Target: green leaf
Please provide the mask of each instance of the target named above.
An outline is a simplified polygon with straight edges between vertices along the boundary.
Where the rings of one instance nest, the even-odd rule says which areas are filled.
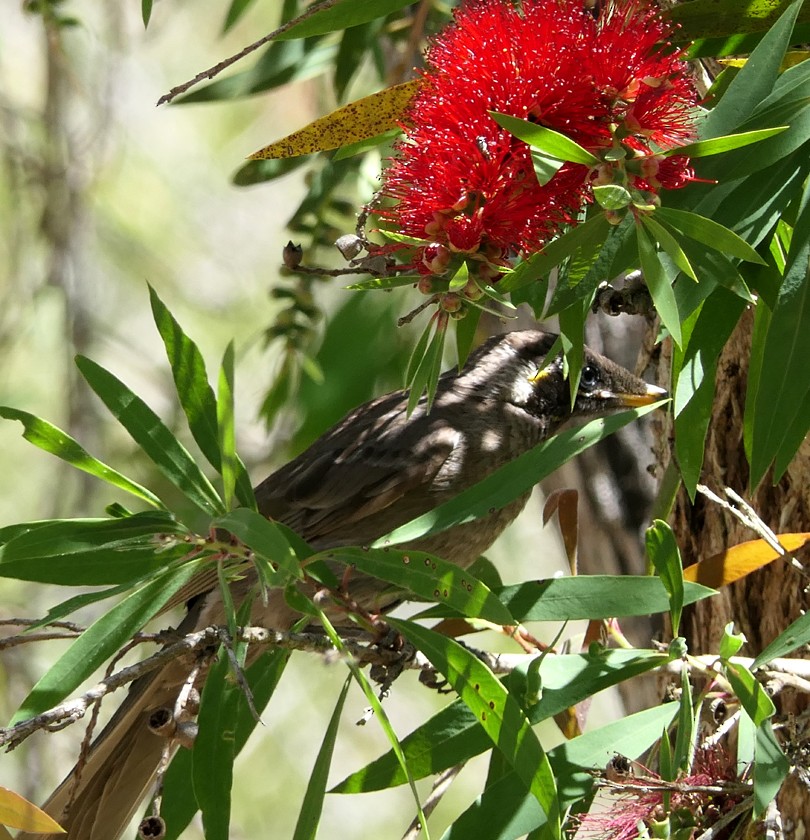
[[[661,520],[655,520],[651,526],[647,529],[645,538],[646,552],[654,567],[669,596],[673,636],[677,637],[679,633],[679,625],[684,603],[684,590],[683,569],[679,549],[672,530],[668,524]]]
[[[639,258],[645,282],[650,292],[657,312],[664,326],[669,332],[676,344],[680,345],[682,341],[680,318],[675,297],[670,280],[662,266],[657,253],[655,243],[651,236],[643,226],[637,223],[636,230]]]
[[[717,365],[723,346],[736,325],[746,304],[742,299],[719,287],[705,302],[696,319],[683,351],[674,390],[674,405],[677,461],[687,490],[693,499],[702,468],[705,440],[712,409]]]
[[[534,485],[573,457],[639,417],[661,406],[657,404],[593,421],[579,428],[567,430],[543,442],[505,466],[497,470],[483,481],[433,510],[392,531],[375,542],[372,547],[383,547],[411,541],[437,533],[458,524],[472,521],[488,513],[492,509],[498,509],[531,489]]]
[[[591,794],[595,778],[616,754],[616,746],[620,744],[623,756],[636,760],[655,744],[661,733],[671,722],[677,709],[677,703],[668,703],[626,717],[595,730],[587,732],[549,751],[548,756],[558,784],[561,806],[565,808],[583,800]],[[515,840],[544,825],[545,817],[534,798],[529,795],[514,772],[509,772],[493,784],[487,786],[482,795],[449,827],[441,840]]]
[[[151,16],[153,5],[153,0],[141,0],[141,10],[143,23],[145,28],[148,26]]]
[[[402,276],[378,278],[371,278],[354,283],[345,287],[348,290],[365,290],[388,289],[407,286],[413,286],[421,279],[419,275],[402,275]]]
[[[703,157],[726,152],[730,150],[750,145],[779,134],[786,130],[790,127],[786,125],[772,128],[761,129],[733,134],[699,141],[682,146],[669,149],[662,153],[663,158],[677,155],[681,155],[693,158]]]
[[[665,225],[657,221],[651,216],[642,216],[642,222],[654,238],[675,264],[686,276],[697,282],[698,278],[687,256],[677,238]]]
[[[390,623],[422,651],[453,687],[461,699],[471,710],[485,732],[515,770],[517,775],[540,804],[547,817],[552,836],[560,838],[560,813],[554,776],[546,754],[520,707],[490,670],[471,652],[454,641],[409,621],[388,619]]]
[[[685,668],[681,673],[681,691],[676,738],[672,757],[675,768],[681,771],[687,776],[693,764],[694,750],[694,739],[695,717],[692,694],[692,688],[689,681],[688,673]]]
[[[409,384],[408,414],[411,414],[418,404],[423,394],[427,393],[426,405],[429,412],[435,397],[438,380],[441,370],[444,341],[446,336],[447,322],[437,320],[433,336],[414,372],[413,377]]]
[[[161,814],[167,825],[166,840],[177,840],[196,814],[198,807],[193,788],[192,763],[193,750],[180,749],[171,762],[165,778],[161,806]],[[261,714],[271,698],[279,682],[290,656],[289,650],[273,649],[262,654],[244,673],[250,688],[256,710]],[[246,702],[237,705],[237,715],[234,742],[234,755],[240,753],[257,724]]]
[[[539,150],[533,149],[530,153],[534,171],[540,186],[544,186],[549,183],[564,165],[565,161],[547,155]]]
[[[150,302],[155,323],[163,341],[179,400],[193,437],[204,456],[218,472],[222,472],[222,459],[218,418],[218,404],[208,380],[204,359],[196,344],[190,339],[151,286],[149,286]],[[234,453],[234,462],[230,467],[235,474],[237,497],[242,505],[256,508],[250,478],[244,465]]]
[[[734,624],[731,622],[726,625],[721,639],[719,652],[720,658],[726,660],[736,655],[747,641],[745,635],[741,633],[737,634],[733,633]]]
[[[737,662],[724,661],[724,673],[746,713],[756,726],[761,726],[764,722],[775,714],[775,706],[765,690],[748,668]]]
[[[711,248],[741,259],[760,264],[765,265],[765,260],[744,240],[734,232],[712,220],[700,215],[686,211],[663,207],[656,210],[655,215],[685,235]]]
[[[494,588],[493,592],[517,622],[536,621],[560,621],[617,618],[649,615],[666,611],[670,608],[669,597],[660,579],[652,576],[579,575],[574,577],[564,577],[525,582],[515,585]],[[715,590],[689,582],[684,583],[684,604],[688,605],[716,594]],[[420,614],[419,618],[446,615],[448,611],[435,607]]]
[[[546,656],[540,666],[543,693],[540,700],[528,710],[529,721],[534,725],[575,705],[593,694],[666,663],[668,656],[651,651],[610,650],[595,656],[588,654]],[[402,748],[413,778],[419,779],[442,771],[489,749],[492,743],[479,725],[475,714],[460,701],[456,701],[440,711],[402,740]],[[355,793],[386,789],[407,782],[393,753],[389,752],[337,784],[332,793]]]
[[[229,657],[221,646],[215,663],[211,666],[203,687],[198,718],[199,730],[193,745],[191,766],[194,795],[201,811],[206,840],[228,840],[231,808],[231,791],[233,779],[233,764],[235,757],[235,724],[239,702],[244,700],[241,688],[232,677]]]
[[[769,465],[779,450],[810,389],[806,374],[806,361],[810,356],[810,332],[807,328],[810,319],[810,187],[804,193],[801,210],[795,226],[784,276],[762,351],[762,367],[752,415],[751,436],[751,467],[750,486],[755,487],[763,477]],[[802,425],[805,431],[810,427],[810,419],[804,416]],[[800,437],[794,433],[793,439]]]
[[[187,552],[190,546],[182,540],[190,532],[169,513],[146,512],[119,519],[54,520],[40,523],[30,523],[33,527],[10,540],[0,550],[0,577],[71,586],[91,586],[124,583],[151,575]]]
[[[601,161],[591,153],[565,135],[544,126],[506,114],[490,111],[489,115],[503,128],[532,147],[539,150],[547,156],[563,161],[586,165],[592,167],[601,165]]]
[[[802,4],[800,0],[790,4],[748,58],[745,65],[732,81],[723,97],[710,113],[701,128],[701,139],[708,139],[730,134],[768,97],[778,76],[785,51],[788,47],[798,12]]]
[[[155,507],[164,508],[159,498],[150,491],[92,456],[76,441],[65,432],[46,421],[27,412],[0,405],[0,417],[21,422],[24,428],[23,437],[36,446],[60,458],[73,466],[137,497]]]
[[[633,199],[629,191],[623,186],[616,184],[605,184],[592,187],[594,198],[599,206],[606,210],[620,210],[628,206],[632,203]]]
[[[226,509],[232,506],[238,467],[235,440],[234,403],[234,346],[232,340],[228,345],[225,352],[220,370],[217,404],[217,416],[219,435],[219,449],[221,453],[221,472],[223,480],[223,495]]]
[[[755,739],[755,759],[753,771],[754,793],[754,804],[753,815],[754,819],[761,818],[780,790],[785,779],[790,769],[790,765],[776,738],[770,721],[767,720],[757,727]]]
[[[222,502],[208,480],[185,448],[146,403],[112,374],[86,357],[78,356],[75,362],[87,382],[142,449],[181,492],[206,514],[213,515],[223,512]]]
[[[282,529],[277,524],[253,510],[245,508],[238,508],[212,521],[212,527],[226,529],[256,553],[257,559],[264,558],[265,564],[257,563],[257,568],[267,584],[280,585],[288,578],[297,579],[303,575],[295,552]],[[276,564],[282,574],[281,578],[269,567],[269,563]]]
[[[135,590],[126,598],[91,624],[36,684],[13,717],[10,726],[36,715],[56,705],[73,691],[150,620],[198,571],[208,558],[200,558],[167,571]]]
[[[337,561],[356,567],[359,571],[390,583],[430,600],[436,600],[451,607],[459,613],[468,617],[477,617],[502,625],[512,625],[516,623],[510,613],[485,584],[479,581],[466,570],[432,555],[419,551],[401,551],[385,547],[381,549],[339,548],[320,553],[314,558],[329,561]]]
[[[751,665],[751,670],[754,671],[776,658],[786,656],[810,641],[810,613],[805,613],[793,622],[762,650]]]
[[[310,10],[300,15],[297,23],[276,37],[276,41],[309,37],[345,29],[382,17],[412,4],[415,0],[337,0],[334,4],[312,14]]]
[[[565,259],[572,256],[581,250],[586,253],[598,250],[612,229],[604,214],[600,213],[573,228],[551,242],[540,251],[532,255],[499,281],[498,286],[501,292],[509,292],[534,282],[545,276]]]
[[[461,370],[466,362],[473,345],[481,315],[482,310],[478,309],[470,309],[464,318],[456,322],[455,332],[456,338],[456,345],[458,361],[458,369]]]
[[[328,775],[345,700],[352,679],[350,675],[344,683],[323,738],[322,744],[308,782],[307,788],[296,825],[293,840],[314,840],[322,811]]]

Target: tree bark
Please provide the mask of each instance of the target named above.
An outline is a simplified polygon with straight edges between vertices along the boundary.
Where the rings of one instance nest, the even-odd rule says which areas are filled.
[[[769,474],[752,494],[748,489],[749,470],[743,447],[743,414],[754,312],[746,310],[723,352],[718,363],[715,401],[706,442],[702,482],[716,492],[729,486],[746,499],[765,523],[777,533],[810,531],[810,447],[807,438],[782,479],[775,486]],[[716,653],[725,624],[734,622],[735,631],[744,633],[748,641],[741,654],[754,656],[808,608],[807,581],[786,562],[779,560],[723,589],[719,596],[705,600],[684,612],[683,630],[691,653]],[[678,496],[671,520],[686,566],[756,536],[728,512],[699,494],[692,504],[683,489]],[[806,825],[810,825],[810,792],[796,774],[792,772],[778,799],[786,838],[804,838]],[[777,708],[777,720],[789,722],[781,734],[785,735],[800,723],[795,718],[808,710],[808,695],[786,687],[773,698]],[[671,448],[665,428],[658,433],[658,448],[663,460],[668,457]],[[806,740],[799,727],[798,741]],[[797,651],[794,656],[807,656],[807,652]]]

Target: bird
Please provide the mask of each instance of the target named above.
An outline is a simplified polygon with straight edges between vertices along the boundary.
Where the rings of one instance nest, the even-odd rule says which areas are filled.
[[[410,414],[407,390],[398,390],[357,407],[292,460],[275,471],[254,489],[259,512],[293,529],[316,550],[352,546],[368,546],[397,527],[441,505],[576,420],[589,420],[629,408],[651,404],[666,397],[666,391],[641,379],[586,347],[579,384],[573,403],[561,353],[549,357],[558,336],[537,329],[513,331],[492,337],[471,354],[463,368],[450,370],[439,377],[432,406],[424,395]],[[188,662],[176,661],[133,682],[128,695],[94,743],[77,779],[75,768],[42,807],[67,830],[66,840],[116,840],[124,831],[153,784],[165,741],[147,725],[156,710],[171,709],[190,669]],[[501,509],[400,547],[430,552],[465,569],[484,553],[527,503],[528,492]],[[188,613],[176,631],[184,634],[226,621],[219,588],[210,577],[197,582],[188,600]],[[368,576],[352,575],[348,581],[349,595],[359,607],[373,614],[385,613],[408,595]],[[281,591],[272,589],[266,604],[254,598],[251,622],[278,630],[287,630],[301,616],[286,602]],[[231,587],[236,605],[257,582],[249,573]],[[34,840],[34,835],[21,834],[18,840]],[[342,624],[340,611],[329,616]]]

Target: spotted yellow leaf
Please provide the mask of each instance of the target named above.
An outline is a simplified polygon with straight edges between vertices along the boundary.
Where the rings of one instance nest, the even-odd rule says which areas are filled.
[[[293,157],[337,148],[376,136],[397,127],[419,86],[419,80],[413,80],[383,90],[348,104],[318,119],[301,129],[269,145],[250,155],[249,160],[261,160]]]
[[[5,788],[0,788],[0,825],[21,829],[29,833],[54,834],[64,834],[65,832],[50,816],[33,804],[18,794]]]
[[[741,543],[684,569],[684,580],[698,583],[714,588],[718,588],[731,583],[751,573],[781,556],[762,539],[758,539]],[[779,542],[786,551],[793,552],[804,546],[810,542],[810,533],[787,533],[777,535]]]

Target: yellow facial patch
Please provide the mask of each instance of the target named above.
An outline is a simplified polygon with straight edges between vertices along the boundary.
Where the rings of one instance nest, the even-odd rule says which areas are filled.
[[[540,369],[532,376],[528,380],[531,384],[535,384],[541,381],[546,378],[552,373],[550,365]]]

